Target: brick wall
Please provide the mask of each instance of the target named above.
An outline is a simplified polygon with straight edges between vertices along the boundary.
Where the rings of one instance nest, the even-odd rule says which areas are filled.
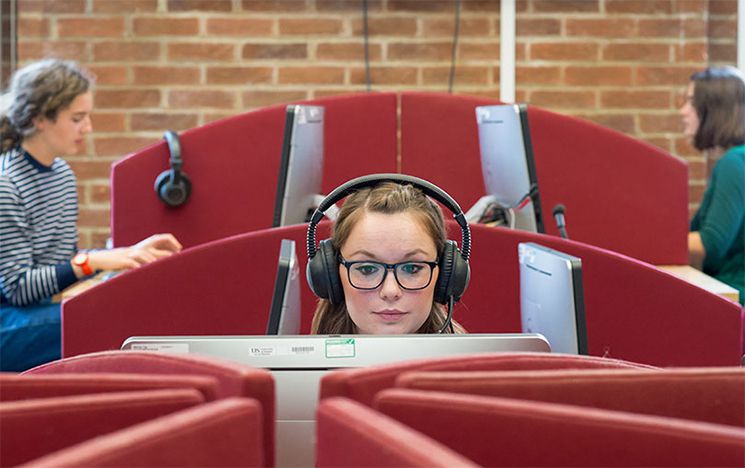
[[[94,130],[85,155],[69,158],[80,180],[82,246],[101,246],[109,233],[108,177],[111,162],[158,139],[166,128],[180,130],[267,105],[294,100],[365,90],[361,0],[18,0],[19,56],[21,63],[50,55],[78,60],[98,74]],[[701,198],[706,178],[706,160],[684,140],[676,110],[689,73],[710,64],[735,63],[737,0],[517,0],[517,99],[563,113],[589,119],[658,146],[689,161],[692,210]],[[454,20],[455,0],[368,0],[372,89],[447,91]],[[499,97],[499,0],[462,0],[455,93]]]

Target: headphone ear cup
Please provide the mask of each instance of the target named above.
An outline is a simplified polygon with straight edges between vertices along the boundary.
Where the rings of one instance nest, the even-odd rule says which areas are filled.
[[[173,182],[175,175],[172,170],[167,170],[162,173],[156,178],[155,185],[155,190],[159,198],[167,205],[171,207],[177,207],[185,203],[189,198],[191,191],[191,181],[185,173],[181,173],[178,182]]]
[[[339,265],[337,261],[337,254],[331,239],[326,239],[321,241],[313,258],[309,259],[306,271],[306,277],[310,288],[316,296],[323,299],[327,299],[333,304],[340,304],[344,299],[344,295],[339,274]]]
[[[439,273],[437,282],[434,293],[434,298],[435,302],[446,304],[451,296],[457,301],[459,300],[466,289],[470,278],[470,266],[466,260],[464,260],[455,242],[451,240],[447,240],[440,256],[439,266],[438,264]]]

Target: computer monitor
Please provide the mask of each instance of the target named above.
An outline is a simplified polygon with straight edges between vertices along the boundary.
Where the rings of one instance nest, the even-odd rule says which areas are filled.
[[[300,279],[299,266],[297,258],[295,240],[281,239],[280,251],[274,289],[267,327],[266,335],[300,335],[301,313]]]
[[[289,105],[286,110],[286,115],[279,176],[277,183],[273,227],[305,223],[322,199],[321,193],[324,147],[324,108],[319,106]]]
[[[581,259],[534,243],[527,242],[518,244],[518,250],[520,277],[520,299],[522,331],[526,333],[539,333],[546,337],[553,352],[572,354],[588,354],[588,342],[585,315]]]
[[[250,366],[269,369],[275,379],[276,403],[276,466],[312,466],[314,459],[315,435],[315,412],[319,397],[319,383],[322,376],[335,369],[376,365],[417,359],[468,354],[502,352],[549,352],[549,345],[543,336],[536,334],[446,334],[440,335],[409,334],[405,335],[361,335],[253,336],[190,336],[130,337],[123,343],[122,349],[158,352],[175,352],[196,353],[234,361]]]
[[[505,225],[511,228],[535,232],[544,232],[538,185],[534,162],[526,104],[512,105],[478,106],[476,112],[482,168],[486,193],[466,214],[470,222],[486,222]]]

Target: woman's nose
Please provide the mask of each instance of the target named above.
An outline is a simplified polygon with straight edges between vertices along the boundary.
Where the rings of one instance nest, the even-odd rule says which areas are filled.
[[[395,278],[393,271],[389,271],[384,280],[381,286],[380,290],[380,294],[382,298],[387,299],[391,299],[400,297],[402,293],[402,289]]]

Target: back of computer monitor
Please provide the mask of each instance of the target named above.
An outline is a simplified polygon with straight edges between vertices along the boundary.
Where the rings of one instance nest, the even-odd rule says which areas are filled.
[[[519,243],[518,250],[520,277],[520,296],[522,331],[526,333],[540,333],[548,339],[552,352],[575,354],[588,354],[587,335],[584,306],[584,299],[580,259],[534,243]]]
[[[324,147],[323,129],[324,125],[324,108],[319,106],[289,105],[287,108],[279,175],[278,179],[273,223],[273,227],[304,223],[314,208],[321,193]]]
[[[526,105],[497,105],[495,106],[481,106],[476,108],[476,114],[481,155],[482,170],[487,196],[474,207],[479,213],[468,218],[475,221],[487,210],[496,211],[505,224],[512,228],[534,232],[544,232],[537,178],[534,163]]]
[[[299,266],[296,253],[295,241],[286,239],[281,239],[280,252],[273,296],[267,327],[266,335],[300,335],[301,306]]]

